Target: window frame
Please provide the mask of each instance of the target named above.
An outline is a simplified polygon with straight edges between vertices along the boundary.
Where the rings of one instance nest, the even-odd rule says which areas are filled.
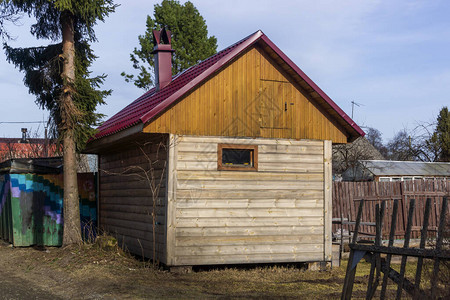
[[[217,168],[218,170],[233,171],[258,171],[258,145],[235,144],[219,143],[218,146],[218,157],[217,164],[218,162]],[[253,154],[253,165],[248,167],[240,166],[227,165],[223,165],[222,161],[223,149],[225,149],[252,150]]]

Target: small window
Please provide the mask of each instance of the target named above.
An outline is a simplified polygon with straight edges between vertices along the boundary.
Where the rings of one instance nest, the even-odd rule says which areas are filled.
[[[252,171],[257,171],[258,167],[257,159],[258,153],[258,149],[256,145],[248,145],[226,144],[218,144],[218,170],[229,170]]]
[[[388,182],[392,180],[388,177],[380,177],[379,181],[382,182]]]

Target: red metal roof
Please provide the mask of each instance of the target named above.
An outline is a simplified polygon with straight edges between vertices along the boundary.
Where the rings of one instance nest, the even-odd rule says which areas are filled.
[[[97,133],[91,140],[91,141],[117,133],[140,123],[147,123],[153,118],[161,113],[172,104],[200,84],[211,75],[216,72],[223,66],[231,61],[244,51],[257,42],[262,41],[267,45],[287,64],[315,91],[323,98],[340,117],[356,131],[358,135],[364,135],[364,133],[352,119],[347,115],[297,66],[261,31],[257,31],[236,43],[212,56],[205,60],[173,77],[172,82],[162,89],[158,91],[153,88],[127,106],[100,126]]]

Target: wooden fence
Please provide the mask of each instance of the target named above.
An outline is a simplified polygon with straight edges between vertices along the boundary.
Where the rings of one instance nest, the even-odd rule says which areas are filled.
[[[340,300],[351,300],[357,264],[363,256],[371,265],[366,296],[367,300],[372,299],[377,292],[377,288],[381,283],[380,299],[394,299],[393,290],[387,288],[389,278],[397,284],[396,299],[400,300],[405,292],[415,300],[422,299],[449,299],[448,281],[445,277],[448,272],[448,261],[450,261],[450,251],[443,241],[448,238],[447,223],[448,201],[447,197],[443,197],[437,233],[437,237],[434,242],[426,246],[428,238],[428,230],[431,207],[431,198],[426,199],[425,210],[423,214],[423,218],[420,243],[419,247],[410,247],[410,241],[412,229],[412,220],[415,214],[415,199],[409,199],[406,230],[402,247],[394,246],[394,240],[398,209],[400,200],[394,200],[389,237],[388,243],[382,243],[381,232],[382,225],[385,220],[385,214],[386,201],[382,201],[381,206],[376,203],[376,220],[375,224],[376,234],[374,244],[358,243],[358,234],[365,200],[360,200],[352,242],[349,244],[350,252],[346,275]],[[428,284],[421,284],[422,275],[428,273],[423,271],[424,259],[432,259],[433,270]],[[417,257],[417,262],[414,279],[406,275],[406,264],[409,257]],[[392,255],[401,256],[401,262],[400,271],[391,267]],[[382,272],[384,274],[381,281]]]
[[[358,209],[358,204],[361,199],[364,199],[366,203],[362,214],[360,230],[360,235],[370,239],[375,237],[376,229],[369,223],[375,223],[376,217],[376,204],[381,204],[381,200],[386,200],[386,216],[391,216],[393,209],[393,200],[399,200],[399,207],[397,213],[397,221],[395,239],[403,239],[407,221],[407,206],[408,200],[414,198],[416,201],[416,208],[412,221],[412,231],[411,238],[419,238],[423,219],[423,215],[425,208],[426,198],[431,198],[432,204],[429,225],[430,234],[437,229],[443,197],[450,195],[450,179],[442,180],[421,180],[398,182],[333,182],[333,220],[344,219],[342,230],[349,232],[353,231]],[[391,218],[387,217],[382,229],[383,239],[387,239],[389,234]],[[333,228],[333,233],[336,233],[342,226],[334,221]]]

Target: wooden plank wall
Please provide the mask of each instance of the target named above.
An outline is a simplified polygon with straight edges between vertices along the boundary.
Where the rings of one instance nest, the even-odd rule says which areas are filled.
[[[413,229],[411,237],[416,238],[420,237],[420,230],[422,226],[425,203],[427,198],[432,198],[432,210],[430,216],[429,228],[432,229],[429,234],[433,236],[433,230],[437,228],[438,224],[442,200],[445,195],[450,196],[450,179],[444,180],[435,179],[437,180],[421,180],[398,182],[333,182],[333,218],[340,218],[341,216],[355,222],[360,198],[364,198],[367,202],[364,207],[362,218],[362,222],[375,222],[375,205],[383,200],[388,200],[386,204],[385,220],[383,226],[383,238],[388,238],[389,234],[393,204],[394,199],[400,200],[397,217],[396,238],[402,240],[406,227],[407,216],[409,199],[413,198],[416,199],[416,204],[415,214],[413,218]],[[375,235],[375,227],[371,226],[361,226],[361,231],[365,233]],[[340,224],[333,224],[333,232],[337,232],[340,227]],[[352,231],[354,226],[344,225],[344,229]]]
[[[168,209],[173,215],[169,228],[173,237],[168,243],[168,251],[173,254],[168,259],[170,265],[186,265],[321,261],[325,261],[324,218],[324,142],[308,140],[297,141],[289,140],[178,136],[173,146],[177,149],[172,152],[176,159],[170,178],[174,178],[172,195],[175,199]],[[258,145],[258,171],[217,171],[217,148],[219,143]],[[326,147],[330,153],[332,147]]]
[[[260,48],[252,48],[231,64],[208,80],[198,88],[144,128],[144,132],[167,133],[183,135],[226,136],[298,139],[308,139],[331,140],[335,143],[346,143],[347,139],[344,129],[333,123],[332,118],[318,108],[300,87],[292,83],[287,75],[277,69],[276,65]]]
[[[153,176],[156,186],[161,182],[160,190],[156,204],[157,223],[156,230],[157,260],[165,263],[166,257],[165,207],[167,152],[167,142],[164,138],[159,137],[154,139],[149,138],[139,143],[131,142],[126,146],[106,154],[102,154],[99,158],[100,190],[99,201],[100,227],[117,237],[121,246],[123,245],[132,253],[150,258],[153,256],[153,229],[152,222],[153,200],[152,193],[147,180],[142,178],[144,170],[148,172],[150,168],[154,168]],[[161,173],[164,177],[160,182]]]

